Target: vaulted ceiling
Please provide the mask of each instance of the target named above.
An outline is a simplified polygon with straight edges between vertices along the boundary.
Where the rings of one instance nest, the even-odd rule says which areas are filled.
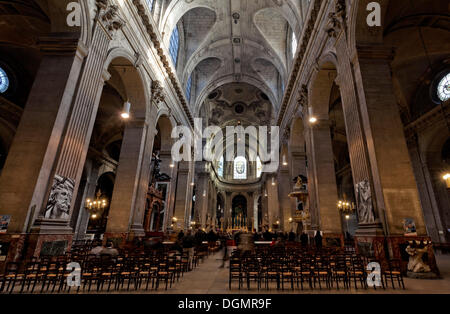
[[[168,48],[172,31],[177,27],[180,34],[180,49],[176,69],[181,82],[185,87],[192,76],[192,89],[190,103],[191,109],[195,116],[207,112],[209,119],[212,110],[203,108],[212,101],[207,97],[216,90],[222,92],[228,89],[221,86],[227,85],[232,93],[239,88],[236,84],[242,84],[241,88],[254,96],[264,94],[269,99],[264,103],[268,103],[263,120],[267,121],[278,109],[291,66],[293,57],[292,36],[300,33],[302,26],[302,3],[309,0],[193,0],[171,1],[160,24]],[[255,113],[247,109],[241,116]],[[235,99],[227,105],[232,106],[240,99]],[[233,95],[224,95],[221,97],[230,97]],[[251,121],[256,119],[241,119]],[[230,109],[225,106],[224,111]]]

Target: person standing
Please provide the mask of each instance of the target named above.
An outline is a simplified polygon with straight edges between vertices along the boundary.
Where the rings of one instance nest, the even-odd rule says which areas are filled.
[[[322,248],[322,242],[323,238],[321,234],[321,232],[322,231],[318,230],[317,229],[315,239],[316,249],[321,250]]]

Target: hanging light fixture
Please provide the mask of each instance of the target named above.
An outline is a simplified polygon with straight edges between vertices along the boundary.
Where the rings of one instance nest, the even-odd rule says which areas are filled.
[[[203,197],[206,197],[206,190],[203,190]]]
[[[265,198],[266,197],[268,196],[267,189],[265,189],[264,194]]]
[[[272,176],[272,186],[275,186],[276,185],[275,180],[274,176],[273,178]]]
[[[123,106],[123,111],[122,109],[121,117],[124,119],[129,119],[130,115],[131,103],[128,101],[126,101]]]

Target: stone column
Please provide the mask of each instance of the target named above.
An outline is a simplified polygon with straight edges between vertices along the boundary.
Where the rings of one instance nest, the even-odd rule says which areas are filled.
[[[111,203],[106,232],[109,237],[121,237],[125,239],[129,232],[133,235],[140,236],[146,235],[143,228],[143,223],[145,207],[145,197],[149,187],[151,155],[155,130],[151,128],[142,120],[135,120],[127,123],[124,134],[121,151]]]
[[[417,135],[412,135],[408,142],[408,147],[415,176],[425,219],[428,233],[430,236],[433,242],[446,242],[444,229],[437,204],[433,187],[430,180],[430,176],[427,163],[422,161],[421,155],[419,149],[419,145]]]
[[[393,90],[391,72],[389,63],[393,57],[392,48],[371,46],[369,47],[358,47],[358,61],[354,63],[355,82],[358,89],[358,93],[364,130],[367,137],[367,146],[375,189],[375,194],[379,208],[385,208],[385,222],[389,235],[404,235],[402,222],[404,218],[412,218],[415,222],[418,235],[426,235],[425,225],[417,188],[407,147],[402,123]]]
[[[311,135],[311,140],[312,156],[314,171],[314,176],[309,179],[314,181],[315,190],[311,190],[310,193],[315,193],[315,198],[320,219],[320,229],[326,234],[340,234],[342,229],[341,226],[339,213],[337,209],[337,205],[338,199],[333,154],[329,120],[320,120],[310,129]]]
[[[280,207],[281,215],[280,219],[281,227],[283,231],[290,231],[291,225],[288,218],[293,217],[294,212],[292,206],[292,199],[288,195],[292,190],[291,177],[289,172],[289,168],[286,166],[281,166],[278,176],[278,196],[280,203]]]
[[[28,231],[33,215],[41,210],[49,182],[54,160],[58,150],[58,144],[61,138],[70,110],[73,96],[87,50],[78,41],[78,37],[66,37],[70,34],[52,34],[39,40],[43,57],[19,124],[0,178],[0,215],[11,215],[11,219],[8,229],[8,233],[20,233]]]
[[[346,37],[342,32],[336,41],[336,50],[338,62],[337,66],[338,76],[335,81],[339,86],[342,99],[342,105],[344,116],[352,173],[357,201],[359,225],[357,232],[358,235],[370,235],[372,236],[381,235],[386,232],[385,224],[383,223],[385,214],[380,190],[376,188],[376,180],[371,171],[371,161],[369,155],[368,144],[370,138],[365,129],[366,123],[363,118],[362,111],[358,98],[360,89],[355,84],[356,79],[353,71],[353,67],[349,53]],[[365,185],[371,190],[364,198],[367,200],[358,199],[358,189],[357,185]],[[370,214],[361,215],[361,208],[368,208],[362,211]]]
[[[178,231],[186,229],[186,224],[188,223],[190,211],[191,210],[190,205],[192,204],[190,199],[193,194],[188,191],[192,190],[190,186],[192,181],[190,175],[190,162],[182,161],[177,164],[179,165],[178,172],[178,178],[177,182],[175,204],[174,213],[174,217],[177,221],[174,224],[174,230]]]
[[[198,216],[199,221],[195,221],[200,224],[202,228],[206,228],[207,216],[209,212],[208,207],[208,197],[209,193],[208,188],[208,172],[205,172],[205,162],[196,162],[195,166],[196,168],[196,186],[197,190],[195,206],[195,213],[194,217],[196,220]]]
[[[248,229],[251,233],[253,231],[252,228],[254,228],[253,219],[254,221],[254,210],[255,206],[254,203],[254,199],[255,193],[253,192],[247,192],[248,196],[247,213],[247,223]]]
[[[316,175],[314,163],[315,163],[313,151],[312,140],[312,125],[307,126],[309,127],[305,127],[306,152],[308,160],[308,166],[306,167],[306,171],[308,180],[309,202],[309,207],[311,219],[311,226],[312,230],[319,230],[319,212],[317,202]]]
[[[94,196],[96,188],[100,166],[96,161],[91,160],[87,160],[87,167],[86,165],[87,173],[87,181],[83,192],[81,198],[79,212],[77,219],[76,225],[74,231],[76,240],[83,240],[86,233],[90,217],[90,213],[86,210],[85,205],[87,199]]]
[[[71,208],[73,208],[79,185],[96,117],[101,94],[105,79],[104,66],[107,56],[109,44],[117,30],[121,28],[123,24],[117,13],[118,9],[116,6],[107,4],[103,1],[97,1],[98,12],[97,21],[94,26],[92,41],[92,45],[89,49],[89,53],[83,66],[83,71],[77,85],[77,90],[73,97],[73,103],[68,121],[64,126],[65,130],[59,148],[59,152],[54,161],[57,167],[48,172],[45,185],[36,184],[47,191],[47,185],[51,196],[55,189],[59,189],[62,182],[72,190],[68,198]],[[35,194],[34,201],[38,204],[48,204],[40,210],[34,223],[33,232],[37,233],[58,232],[71,232],[68,223],[70,219],[71,212],[59,216],[52,213],[51,207],[52,201],[44,199],[47,193]]]
[[[232,193],[227,191],[227,192],[224,193],[226,194],[224,202],[224,230],[227,230],[227,228],[231,227],[230,222],[232,225],[231,221],[232,215],[232,202],[231,197]]]
[[[268,205],[267,209],[268,215],[269,228],[273,229],[273,225],[278,219],[280,223],[278,231],[279,230],[281,229],[281,220],[280,205],[278,195],[278,185],[276,182],[275,174],[267,177],[268,179],[266,182],[266,186],[268,194],[268,200],[267,205]],[[272,184],[272,178],[274,178],[275,185]]]
[[[171,151],[162,150],[160,151],[161,167],[161,172],[169,175],[171,179],[168,183],[166,200],[165,209],[165,215],[163,225],[163,230],[166,231],[167,227],[171,225],[172,221],[174,204],[175,198],[175,189],[177,177],[177,168],[176,163],[172,161]],[[172,163],[173,167],[169,167]]]

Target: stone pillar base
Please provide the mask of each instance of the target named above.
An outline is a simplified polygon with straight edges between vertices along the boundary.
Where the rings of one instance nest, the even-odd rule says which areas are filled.
[[[381,223],[377,222],[373,223],[361,224],[359,224],[357,229],[355,233],[355,236],[362,237],[366,236],[377,237],[384,236],[384,232]]]
[[[387,260],[387,251],[385,238],[383,235],[379,236],[365,235],[361,235],[355,234],[355,249],[356,253],[366,257],[371,257],[383,262]]]
[[[27,239],[25,243],[26,251],[24,259],[28,259],[32,257],[39,257],[43,255],[51,255],[49,256],[63,255],[72,249],[71,248],[73,238],[73,234],[55,234],[31,233],[27,235]]]
[[[62,220],[38,218],[39,219],[36,219],[33,226],[30,231],[30,233],[35,234],[73,234],[73,230],[72,229],[68,224],[67,220]]]
[[[129,235],[129,238],[134,239],[132,238],[139,237],[143,237],[147,234],[146,233],[142,225],[132,225],[131,228]]]

